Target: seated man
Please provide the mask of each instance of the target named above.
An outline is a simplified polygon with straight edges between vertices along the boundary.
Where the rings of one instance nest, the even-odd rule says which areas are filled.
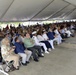
[[[34,61],[38,62],[38,55],[39,57],[43,57],[43,56],[41,52],[41,47],[37,45],[35,45],[35,43],[33,39],[31,38],[30,37],[29,33],[26,33],[25,35],[26,39],[25,37],[24,42],[25,48],[26,46],[28,50],[32,51],[32,56],[33,54]]]
[[[13,46],[12,48],[10,45],[10,40],[9,42],[8,38],[5,37],[1,42],[1,51],[2,57],[4,60],[5,61],[9,61],[9,62],[13,60],[14,61],[13,65],[14,69],[19,70],[19,55],[15,54],[14,51],[15,47]]]
[[[31,51],[25,50],[25,49],[21,43],[20,42],[17,36],[15,39],[15,44],[14,44],[16,48],[15,49],[15,53],[19,54],[22,58],[22,63],[23,65],[27,65],[28,62],[29,64],[29,59],[32,53]]]
[[[56,35],[55,37],[51,29],[50,28],[47,34],[47,35],[50,40],[57,41],[57,44],[59,44],[59,41],[57,37],[56,39]]]

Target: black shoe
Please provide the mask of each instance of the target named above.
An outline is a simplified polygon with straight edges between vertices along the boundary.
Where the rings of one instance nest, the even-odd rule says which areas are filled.
[[[28,64],[31,62],[27,61],[25,62]]]
[[[22,63],[22,65],[27,66],[27,63]]]
[[[45,56],[39,55],[39,57],[43,57]]]
[[[62,42],[65,42],[65,40],[62,40]]]
[[[39,62],[39,60],[38,59],[34,59],[34,61]]]

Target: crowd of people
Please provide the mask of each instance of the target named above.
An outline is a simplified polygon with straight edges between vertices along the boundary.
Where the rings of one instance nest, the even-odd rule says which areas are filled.
[[[37,62],[39,62],[39,58],[42,57],[44,57],[46,52],[46,54],[50,54],[51,49],[52,50],[55,50],[56,48],[54,46],[54,41],[58,42],[57,43],[57,45],[58,45],[65,41],[66,39],[64,38],[74,37],[74,33],[76,29],[75,23],[68,23],[70,24],[64,23],[60,23],[62,24],[53,24],[39,25],[39,24],[35,26],[29,26],[27,27],[19,24],[19,26],[17,27],[13,27],[11,24],[9,29],[8,25],[2,30],[0,30],[0,36],[4,37],[3,38],[1,41],[1,51],[2,57],[4,61],[9,61],[13,60],[14,61],[13,66],[13,67],[15,70],[19,70],[19,61],[21,61],[22,65],[26,66],[26,65],[30,63],[30,58],[33,57],[33,60]]]

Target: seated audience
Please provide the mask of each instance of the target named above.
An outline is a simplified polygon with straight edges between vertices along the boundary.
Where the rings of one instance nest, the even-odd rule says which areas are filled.
[[[65,32],[65,28],[63,27],[61,27],[60,32],[60,34],[63,39],[67,38],[67,33]]]
[[[37,37],[39,41],[40,42],[45,43],[45,44],[48,49],[48,50],[46,51],[51,51],[51,47],[52,48],[50,43],[42,37],[42,32],[38,31],[37,36]],[[48,52],[48,53],[49,53],[50,52]]]
[[[14,44],[16,48],[15,49],[15,53],[19,54],[20,57],[22,57],[22,63],[23,65],[27,65],[28,62],[29,64],[29,59],[32,53],[31,51],[26,50],[22,44],[22,42],[21,44],[18,38],[18,37],[15,38],[15,43]]]
[[[38,57],[43,57],[44,56],[41,51],[41,46],[35,45],[35,43],[33,39],[29,37],[31,36],[29,35],[31,34],[27,33],[25,35],[26,38],[24,40],[24,44],[27,49],[33,52],[32,53],[32,54],[35,62],[36,60],[38,63],[38,60],[39,62]]]
[[[61,43],[59,42],[59,38],[55,35],[53,33],[51,29],[50,28],[47,34],[47,35],[50,40],[57,41],[57,44]]]
[[[16,70],[20,69],[19,68],[19,56],[16,54],[14,52],[15,47],[10,47],[10,43],[8,39],[9,38],[4,38],[1,42],[1,51],[2,57],[5,61],[9,61],[9,62],[13,60],[14,61],[13,65]]]
[[[55,49],[53,44],[53,40],[48,38],[46,31],[44,29],[42,36],[44,39],[44,40],[48,41],[51,45],[52,49]]]
[[[35,43],[35,45],[38,45],[43,47],[46,54],[47,52],[48,54],[47,48],[45,44],[46,43],[39,42],[39,39],[38,41],[36,34],[37,36],[37,32],[35,31],[31,34],[33,35],[32,39],[34,39]]]
[[[53,31],[54,32],[56,37],[57,37],[59,41],[58,40],[59,43],[57,44],[61,44],[62,42],[62,38],[60,34],[57,29],[58,28],[54,28]]]

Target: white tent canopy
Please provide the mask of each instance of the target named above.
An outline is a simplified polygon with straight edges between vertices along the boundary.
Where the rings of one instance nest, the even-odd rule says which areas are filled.
[[[54,19],[76,19],[76,0],[0,0],[0,21],[44,21]]]

